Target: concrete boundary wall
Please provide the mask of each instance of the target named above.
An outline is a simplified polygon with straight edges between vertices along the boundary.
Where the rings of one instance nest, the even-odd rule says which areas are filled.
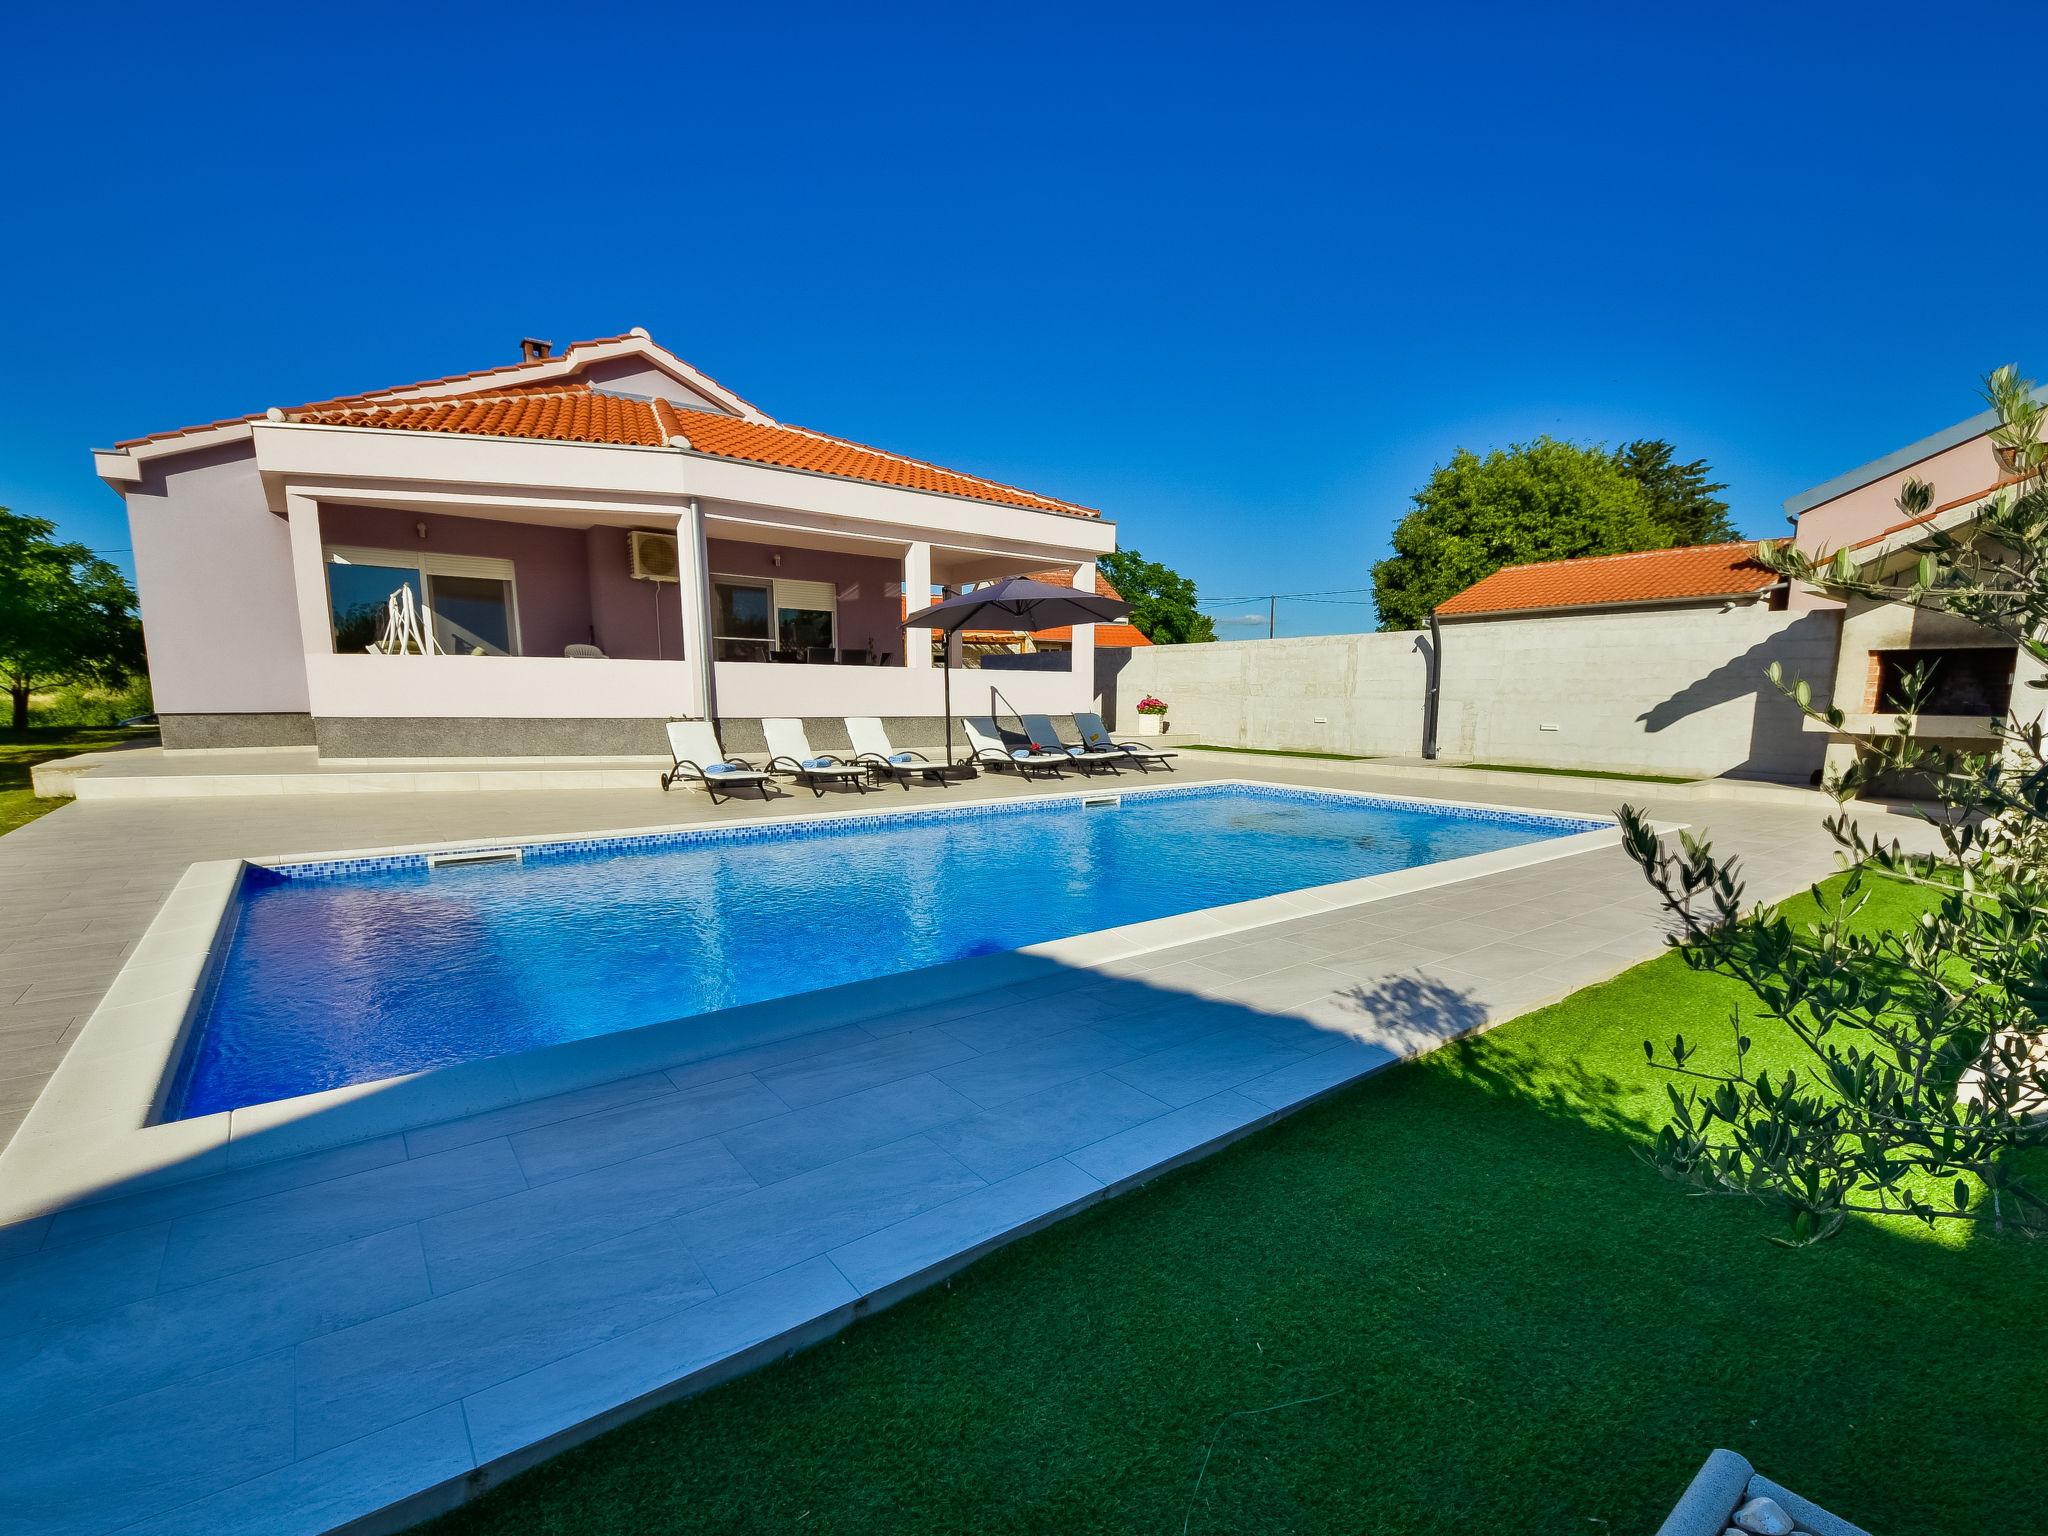
[[[1812,683],[1816,705],[1826,705],[1834,669],[1840,617],[1832,611],[1794,613],[1755,608],[1698,607],[1445,624],[1439,744],[1443,758],[1566,768],[1701,776],[1734,775],[1805,783],[1819,767],[1826,736],[1812,732],[1765,678],[1771,662]],[[1424,632],[1381,633],[1143,648],[1097,654],[1103,707],[1121,731],[1133,727],[1136,702],[1150,692],[1167,701],[1172,731],[1215,744],[1398,756],[1420,753],[1430,639]]]

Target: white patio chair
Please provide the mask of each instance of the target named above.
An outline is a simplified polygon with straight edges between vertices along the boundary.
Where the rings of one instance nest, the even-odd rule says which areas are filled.
[[[1026,777],[1035,772],[1047,772],[1056,777],[1063,776],[1063,769],[1073,761],[1064,750],[1035,752],[1027,748],[1011,748],[1004,744],[1001,733],[991,717],[963,717],[973,761],[993,767],[1013,770]]]
[[[1092,772],[1105,769],[1115,773],[1127,759],[1123,753],[1115,750],[1096,750],[1084,745],[1063,741],[1048,716],[1040,714],[1021,716],[1034,744],[1056,748],[1066,754],[1070,761],[1085,771]]]
[[[666,729],[674,763],[672,769],[661,776],[661,787],[665,791],[686,777],[694,778],[708,793],[714,806],[722,793],[728,796],[737,788],[756,788],[766,797],[771,775],[740,759],[727,757],[719,743],[713,726],[709,720],[671,720]]]
[[[1144,771],[1149,771],[1151,765],[1155,764],[1174,772],[1172,759],[1181,754],[1174,750],[1156,747],[1141,741],[1118,741],[1112,738],[1098,714],[1090,712],[1076,712],[1073,717],[1076,729],[1084,745],[1096,751],[1121,751]]]
[[[880,719],[873,717],[847,717],[845,723],[852,746],[855,762],[866,767],[876,776],[889,775],[907,791],[913,778],[920,777],[945,785],[944,765],[934,761],[917,751],[895,749]]]
[[[765,719],[762,723],[770,755],[767,765],[770,771],[789,774],[813,790],[815,796],[821,797],[826,786],[850,784],[864,794],[869,786],[869,773],[866,767],[839,756],[817,752],[810,746],[801,719]]]

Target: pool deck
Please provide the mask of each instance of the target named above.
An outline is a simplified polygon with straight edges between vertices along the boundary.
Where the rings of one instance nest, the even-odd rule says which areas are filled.
[[[1654,903],[1634,868],[1611,847],[1107,962],[1065,965],[982,993],[865,1018],[716,1058],[642,1067],[573,1091],[272,1161],[88,1200],[0,1231],[0,1532],[312,1532],[401,1528],[641,1410],[764,1363],[956,1270],[986,1250],[1201,1155],[1365,1074],[1614,974],[1661,947]],[[11,1136],[173,886],[193,863],[241,856],[579,832],[1044,791],[1006,776],[949,789],[725,804],[641,789],[176,798],[76,803],[0,839],[0,1138]],[[1818,796],[1712,800],[1658,786],[1528,778],[1511,792],[1327,764],[1189,754],[1180,779],[1241,778],[1602,814],[1628,799],[1744,854],[1755,897],[1786,895],[1832,869]]]

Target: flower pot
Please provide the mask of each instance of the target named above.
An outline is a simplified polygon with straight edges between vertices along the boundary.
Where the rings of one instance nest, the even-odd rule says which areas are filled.
[[[1138,714],[1136,718],[1135,734],[1141,737],[1164,735],[1167,727],[1167,717],[1162,714]]]

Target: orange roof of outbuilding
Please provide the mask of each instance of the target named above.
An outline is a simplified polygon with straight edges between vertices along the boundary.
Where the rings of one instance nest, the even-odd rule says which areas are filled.
[[[1755,541],[1716,544],[1516,565],[1499,569],[1438,606],[1437,614],[1449,617],[1732,597],[1753,594],[1775,585],[1783,578],[1755,560]]]

